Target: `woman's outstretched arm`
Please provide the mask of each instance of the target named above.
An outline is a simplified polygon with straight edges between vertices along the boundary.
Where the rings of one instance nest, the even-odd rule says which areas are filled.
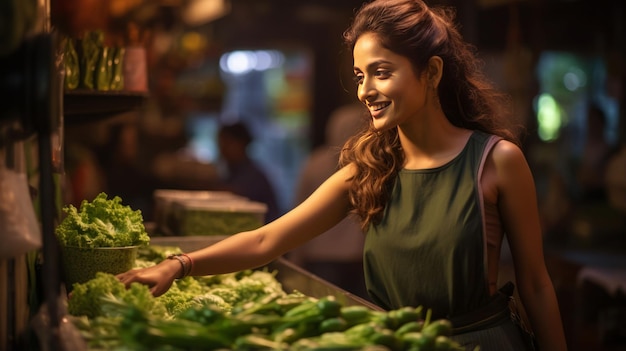
[[[342,220],[348,214],[349,204],[347,195],[348,181],[353,168],[349,166],[341,169],[324,182],[309,198],[281,217],[257,229],[236,234],[209,246],[187,254],[190,261],[191,271],[187,274],[196,276],[227,273],[258,267],[268,263],[283,254],[324,232]],[[179,260],[165,260],[155,266],[147,268],[131,270],[116,276],[127,286],[134,282],[139,282],[149,286],[153,295],[158,296],[166,292],[171,286],[173,280],[180,276],[183,268]]]

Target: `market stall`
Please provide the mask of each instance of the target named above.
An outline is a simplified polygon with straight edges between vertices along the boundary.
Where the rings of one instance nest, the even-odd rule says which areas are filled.
[[[33,26],[20,28],[13,46],[0,54],[3,70],[0,95],[6,110],[1,117],[3,158],[9,171],[20,179],[20,198],[30,211],[6,212],[7,223],[15,217],[34,228],[31,232],[17,229],[11,239],[31,233],[34,239],[1,256],[2,306],[10,308],[0,324],[2,349],[101,350],[110,342],[121,348],[183,350],[200,343],[201,349],[291,349],[298,341],[297,348],[310,349],[320,346],[345,349],[404,350],[422,342],[442,350],[454,350],[458,346],[448,338],[452,328],[447,320],[431,320],[430,313],[417,306],[395,311],[384,311],[367,301],[325,281],[281,258],[254,270],[201,278],[187,277],[177,282],[179,295],[188,297],[198,292],[188,288],[204,282],[203,289],[215,288],[215,281],[249,280],[263,292],[252,297],[245,295],[236,304],[212,292],[210,303],[195,296],[176,312],[160,309],[142,310],[141,306],[162,306],[143,285],[124,290],[113,275],[149,261],[163,260],[165,250],[186,251],[213,244],[227,235],[261,225],[266,208],[257,203],[231,199],[218,205],[205,202],[171,202],[172,215],[158,229],[168,229],[167,235],[128,244],[110,243],[77,249],[61,236],[66,221],[72,221],[83,209],[64,204],[64,127],[105,119],[139,107],[149,93],[144,89],[131,89],[124,82],[124,46],[108,44],[103,38],[113,21],[117,27],[147,9],[143,1],[138,8],[113,6],[122,2],[111,2],[111,8],[102,7],[97,21],[87,21],[85,15],[95,13],[85,2],[74,8],[65,1],[26,2],[8,1],[8,5],[23,9]],[[139,220],[130,228],[116,226],[116,218],[106,211],[95,211],[99,226],[114,237],[138,230],[144,235],[149,224]],[[181,321],[199,312],[216,314],[231,327],[232,339],[223,339],[225,330],[217,328],[214,320]],[[84,201],[85,208],[97,202],[134,211],[113,194],[110,200],[105,195]],[[126,266],[120,265],[122,255],[112,261],[105,261],[104,256],[121,251],[118,246],[133,246]],[[174,11],[189,21],[200,21],[197,9],[193,13]],[[239,291],[223,285],[218,288],[231,297]],[[212,222],[205,223],[192,214],[199,211]],[[182,1],[172,8],[183,9],[192,2]],[[100,308],[103,315],[90,315],[88,311]],[[182,322],[188,329],[170,329]],[[107,318],[115,322],[103,327],[102,320]],[[52,30],[50,16],[53,20],[60,31]],[[36,149],[34,156],[24,151],[32,147]],[[80,229],[72,228],[74,234],[85,235]]]

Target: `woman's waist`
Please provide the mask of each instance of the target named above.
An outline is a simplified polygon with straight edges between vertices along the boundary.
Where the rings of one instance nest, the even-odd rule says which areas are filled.
[[[453,334],[458,334],[488,328],[499,324],[510,319],[511,312],[509,306],[510,297],[512,294],[509,284],[506,284],[483,305],[471,311],[447,317],[451,322],[453,326]]]

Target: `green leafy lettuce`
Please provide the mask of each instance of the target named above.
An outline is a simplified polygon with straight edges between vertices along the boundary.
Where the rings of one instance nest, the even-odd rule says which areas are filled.
[[[109,200],[106,193],[102,192],[91,202],[83,200],[79,209],[70,204],[62,209],[67,215],[55,229],[56,235],[61,245],[87,248],[106,247],[141,246],[148,245],[150,239],[145,229],[143,218],[140,210],[133,210],[128,206],[122,204],[122,200],[118,195]]]
[[[68,312],[73,315],[94,318],[100,316],[115,316],[120,314],[113,307],[103,302],[104,298],[117,300],[139,308],[143,311],[149,312],[158,315],[165,315],[167,312],[165,306],[150,293],[148,286],[137,283],[132,283],[129,289],[113,275],[108,273],[98,272],[94,278],[84,283],[79,284],[75,284],[71,296],[68,301]]]

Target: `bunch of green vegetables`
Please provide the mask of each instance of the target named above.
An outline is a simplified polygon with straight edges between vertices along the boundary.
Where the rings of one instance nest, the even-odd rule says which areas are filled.
[[[285,298],[281,303],[291,306],[309,298],[297,292],[286,294],[279,283],[274,277],[275,272],[270,272],[263,270],[250,270],[235,273],[204,277],[188,277],[175,281],[170,289],[165,294],[155,298],[144,284],[133,283],[128,289],[112,275],[107,273],[97,273],[96,277],[84,283],[76,284],[68,301],[68,312],[92,350],[105,350],[123,349],[134,342],[127,338],[122,338],[125,332],[119,330],[121,321],[141,315],[147,321],[157,321],[162,326],[171,321],[175,323],[185,318],[209,321],[209,316],[230,316],[232,312],[246,310],[249,304],[258,304],[263,305],[271,298]],[[146,266],[146,261],[139,265]],[[132,310],[133,314],[126,314]]]
[[[125,50],[124,46],[116,46],[106,45],[104,31],[95,30],[86,32],[82,38],[76,39],[67,37],[62,39],[63,60],[65,68],[65,78],[64,85],[65,89],[70,90],[80,88],[89,90],[112,91],[122,90],[124,86],[123,65]]]
[[[140,210],[134,210],[126,205],[122,204],[122,199],[117,196],[110,199],[103,191],[92,201],[83,200],[79,209],[71,205],[64,207],[65,217],[55,229],[56,236],[60,243],[65,246],[81,247],[85,248],[106,247],[144,246],[149,244],[150,238],[145,229],[143,218]]]
[[[452,329],[449,320],[430,320],[429,313],[423,319],[421,308],[404,308],[385,312],[373,310],[365,306],[343,306],[332,295],[317,299],[294,292],[294,295],[270,296],[229,314],[210,304],[188,308],[171,318],[161,318],[143,308],[133,304],[131,300],[108,295],[102,300],[104,305],[119,324],[119,345],[135,350],[371,350],[451,351],[463,349],[449,337]],[[110,328],[107,335],[116,335]]]
[[[450,336],[452,329],[449,320],[431,320],[431,313],[420,308],[406,307],[389,311],[379,311],[360,305],[344,306],[332,296],[316,298],[294,291],[287,294],[275,276],[276,272],[264,270],[247,270],[235,273],[201,277],[188,277],[174,281],[173,286],[161,297],[152,297],[147,286],[133,282],[128,290],[111,274],[99,273],[94,279],[82,284],[76,284],[68,303],[68,309],[74,322],[92,350],[154,350],[158,351],[195,350],[355,350],[386,351],[463,350]],[[179,252],[178,248],[148,246],[140,250],[137,265],[143,267],[155,264],[168,254]]]

